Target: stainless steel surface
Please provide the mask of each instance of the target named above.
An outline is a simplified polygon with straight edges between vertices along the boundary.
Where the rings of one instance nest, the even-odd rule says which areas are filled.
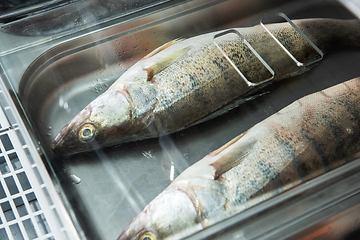
[[[354,17],[343,5],[336,1],[254,1],[234,1],[191,1],[142,15],[138,15],[102,29],[61,38],[33,47],[15,51],[1,58],[1,63],[6,70],[4,74],[20,98],[22,107],[32,126],[32,132],[39,142],[45,153],[45,158],[53,167],[89,239],[115,239],[138,212],[151,200],[166,187],[179,172],[255,124],[302,96],[317,91],[360,75],[360,51],[346,50],[327,53],[319,65],[307,73],[272,86],[265,90],[269,93],[243,105],[218,118],[163,138],[124,144],[94,152],[81,154],[64,159],[54,156],[49,148],[52,139],[65,124],[89,102],[104,91],[130,66],[158,46],[175,38],[192,36],[211,31],[239,26],[250,26],[258,23],[264,15],[283,11],[290,19],[314,17],[327,17],[350,19]]]
[[[55,34],[59,34],[63,35],[86,28],[97,26],[99,23],[108,21],[145,9],[161,4],[170,0],[71,0],[63,0],[41,1],[31,1],[24,1],[22,4],[14,2],[6,11],[1,12],[1,8],[7,6],[0,3],[0,16],[1,30],[11,34],[26,36],[50,36]]]

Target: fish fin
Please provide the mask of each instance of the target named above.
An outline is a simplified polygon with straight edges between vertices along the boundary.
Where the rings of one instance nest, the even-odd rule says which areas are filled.
[[[176,39],[166,43],[159,47],[154,50],[148,54],[144,57],[143,56],[142,60],[147,59],[155,55],[165,49],[183,40],[182,38],[177,38],[179,39]]]
[[[158,61],[154,64],[144,69],[145,70],[147,71],[147,77],[148,81],[153,82],[154,82],[153,76],[162,71],[176,61],[187,52],[190,48],[190,46],[188,46],[170,54],[164,58]]]
[[[184,180],[186,183],[191,178],[201,178],[218,179],[219,176],[237,165],[252,151],[252,146],[255,144],[256,140],[254,139],[250,141],[243,141],[239,145],[239,140],[248,132],[244,132],[244,133],[236,137],[218,149],[210,153],[201,160],[195,163],[190,167],[183,171],[175,180],[179,182]],[[224,155],[220,155],[223,151],[227,151]]]
[[[216,180],[217,179],[224,173],[238,165],[253,151],[253,148],[257,141],[256,139],[250,139],[239,144],[238,146],[234,147],[235,144],[238,143],[239,139],[243,137],[246,133],[246,132],[233,139],[225,145],[217,150],[211,153],[211,154],[215,154],[217,155],[229,148],[231,146],[233,146],[231,150],[230,148],[227,153],[214,162],[210,164],[212,166],[216,169],[214,179]]]
[[[235,143],[247,133],[249,131],[245,131],[245,132],[237,136],[231,140],[221,147],[216,150],[215,150],[208,154],[208,155],[215,156],[219,154],[226,149],[231,146]]]

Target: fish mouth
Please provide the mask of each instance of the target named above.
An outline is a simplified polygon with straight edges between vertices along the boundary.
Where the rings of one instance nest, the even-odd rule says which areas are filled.
[[[129,94],[124,90],[114,90],[110,91],[110,97],[114,98],[120,101],[120,103],[127,103],[121,108],[116,108],[119,110],[114,112],[112,104],[108,108],[105,103],[114,100],[109,100],[109,95],[101,95],[86,107],[64,126],[54,139],[51,145],[51,149],[53,153],[66,156],[83,152],[87,152],[122,143],[116,139],[120,134],[128,130],[132,121],[132,103]],[[104,118],[109,117],[110,120]]]
[[[94,144],[80,142],[77,138],[77,131],[72,130],[64,132],[61,132],[56,136],[51,145],[51,150],[55,155],[68,156],[79,153],[84,152],[90,151],[93,148]]]
[[[64,126],[54,139],[51,144],[51,149],[55,154],[64,155],[64,156],[74,154],[83,151],[85,147],[89,147],[86,145],[79,141],[77,132],[79,127],[83,125],[82,123],[86,122],[86,121],[90,115],[91,111],[89,107],[87,107],[78,115],[73,118],[69,123]]]
[[[72,133],[72,132],[70,128],[68,128],[69,123],[68,125],[66,125],[54,139],[51,144],[51,150],[56,154],[64,155],[68,155],[74,151],[75,149],[75,144],[70,144],[68,140],[69,138],[69,140],[76,134]]]

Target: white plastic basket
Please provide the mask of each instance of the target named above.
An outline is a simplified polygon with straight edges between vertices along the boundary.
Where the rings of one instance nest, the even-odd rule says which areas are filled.
[[[5,87],[1,80],[0,89],[0,193],[0,240],[26,240],[30,239],[63,240],[73,240],[80,238],[55,188],[35,147],[32,142],[8,93],[4,91]]]

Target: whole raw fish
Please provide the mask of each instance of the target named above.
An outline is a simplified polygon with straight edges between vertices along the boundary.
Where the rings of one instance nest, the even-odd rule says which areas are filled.
[[[243,134],[235,138],[219,149],[211,153],[184,171],[137,216],[122,233],[118,240],[132,239],[151,240],[169,238],[179,239],[242,211],[247,208],[319,175],[351,160],[359,155],[360,141],[360,77],[307,96],[295,102],[256,125]]]
[[[301,66],[291,59],[280,46],[262,26],[258,25],[253,27],[236,29],[247,41],[257,53],[260,58],[248,47],[234,31],[209,33],[184,40],[175,40],[160,47],[149,54],[129,69],[104,93],[94,100],[65,126],[55,138],[52,144],[54,152],[67,155],[90,150],[96,148],[116,145],[125,142],[157,137],[183,129],[213,117],[221,113],[220,109],[238,99],[247,97],[264,85],[270,83],[269,79],[276,81],[297,75],[308,70],[310,66]],[[360,25],[358,20],[307,19],[293,21],[316,46],[324,51],[340,46],[358,46],[360,37]],[[312,62],[320,56],[310,44],[287,23],[268,24],[267,27],[282,44],[301,62]],[[245,75],[246,81],[240,74]]]

